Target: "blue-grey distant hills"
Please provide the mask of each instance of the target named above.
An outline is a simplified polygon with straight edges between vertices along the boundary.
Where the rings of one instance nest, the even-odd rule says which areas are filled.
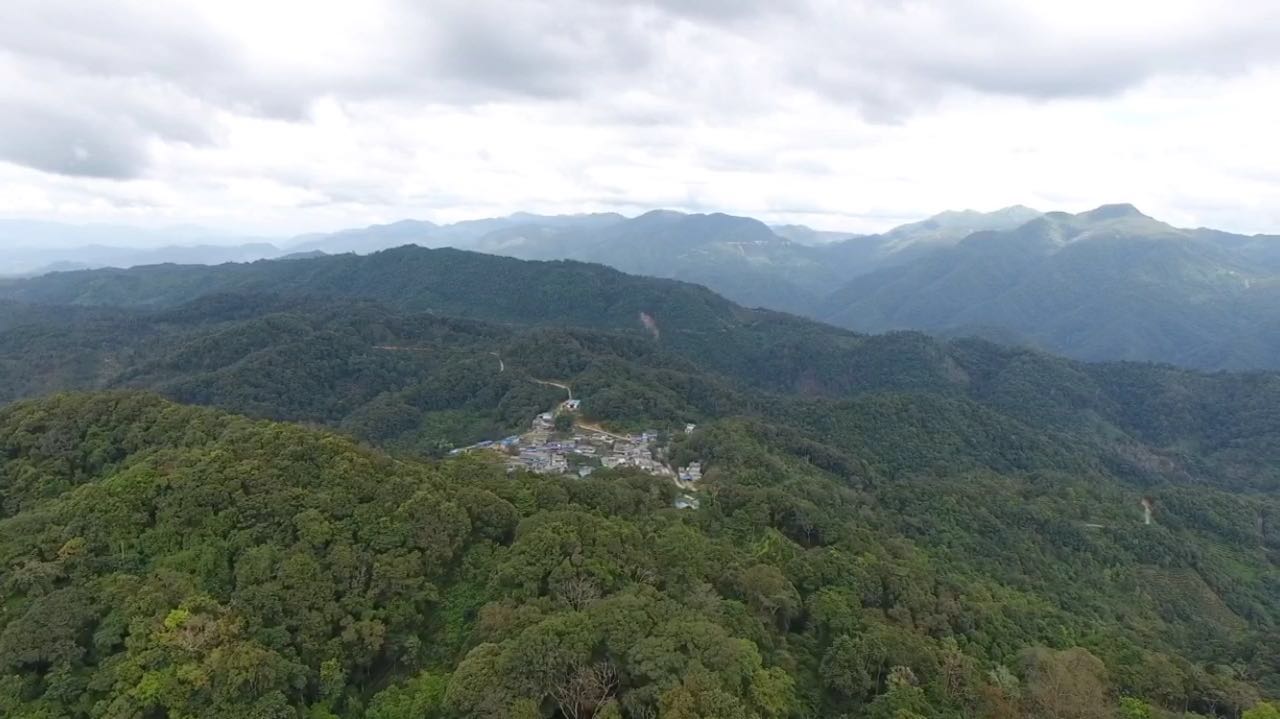
[[[249,261],[280,256],[283,250],[265,238],[234,235],[199,227],[183,226],[156,229],[104,224],[78,225],[58,222],[23,220],[0,220],[0,276],[33,276],[49,272],[106,267],[128,268],[132,266],[169,263],[180,264],[214,264]]]
[[[264,242],[247,242],[227,245],[219,244],[177,245],[148,248],[94,245],[65,248],[38,248],[20,247],[4,250],[6,257],[1,263],[0,275],[34,276],[52,272],[110,267],[123,268],[143,265],[166,264],[193,264],[212,265],[230,262],[244,262],[268,258],[279,258],[282,254],[280,247]]]
[[[821,320],[867,332],[906,328],[951,335],[982,335],[1005,341],[1019,341],[1075,358],[1161,361],[1206,369],[1236,369],[1280,366],[1280,237],[1234,235],[1215,231],[1178,229],[1144,215],[1131,205],[1108,205],[1081,214],[1050,213],[1010,230],[974,232],[953,246],[855,278],[829,296],[810,313]]]
[[[2,274],[168,263],[203,264],[349,253],[364,254],[410,244],[431,248],[449,247],[532,260],[571,259],[602,264],[627,272],[701,284],[740,304],[787,311],[859,331],[920,330],[947,336],[975,335],[1011,344],[1025,344],[1079,359],[1157,361],[1204,369],[1280,368],[1280,238],[1172,227],[1121,203],[1074,215],[1015,206],[992,212],[946,212],[872,236],[823,231],[797,225],[771,227],[750,217],[655,210],[632,218],[613,213],[550,216],[524,213],[444,225],[414,220],[266,242],[250,239],[240,244],[180,244],[142,249],[115,247],[53,247],[42,254],[45,262],[14,271],[14,252]],[[10,242],[14,224],[0,223],[0,237]],[[45,222],[34,229],[43,238],[57,230]],[[124,228],[98,226],[93,233],[122,233]],[[207,232],[177,239],[200,240]]]
[[[974,230],[1011,228],[1039,213],[1020,206],[992,213],[948,212],[874,236],[816,230],[799,225],[771,227],[755,219],[724,214],[692,214],[658,209],[630,219],[615,212],[557,216],[522,213],[443,225],[411,218],[393,223],[271,240],[225,237],[217,245],[203,240],[212,234],[195,228],[176,228],[171,232],[102,225],[79,226],[0,220],[0,240],[9,246],[7,263],[0,267],[0,275],[36,275],[51,271],[160,264],[212,264],[314,254],[369,253],[410,244],[431,248],[450,247],[527,259],[573,259],[605,264],[627,272],[701,283],[740,303],[808,314],[824,297],[856,276],[949,246]]]
[[[1011,228],[1040,215],[1034,209],[1014,207],[992,213],[948,212],[877,235],[825,232],[798,225],[771,227],[755,219],[724,214],[691,214],[659,209],[631,218],[611,213],[553,216],[519,213],[505,217],[438,226],[428,222],[407,221],[302,238],[290,247],[335,253],[354,252],[363,253],[409,243],[430,247],[446,246],[525,259],[572,259],[603,264],[626,272],[701,283],[739,303],[808,314],[827,296],[854,277],[952,245],[974,230]]]

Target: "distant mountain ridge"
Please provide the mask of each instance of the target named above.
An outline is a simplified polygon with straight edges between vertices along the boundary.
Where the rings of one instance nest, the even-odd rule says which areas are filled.
[[[46,271],[170,263],[202,264],[263,259],[308,252],[366,254],[407,244],[432,248],[453,247],[526,259],[574,259],[607,264],[625,271],[703,283],[739,301],[800,312],[850,276],[874,270],[883,259],[916,242],[931,245],[954,234],[960,218],[975,228],[1003,228],[1008,211],[944,213],[878,236],[816,230],[800,225],[769,226],[752,218],[719,213],[691,214],[669,210],[654,210],[632,218],[615,213],[547,215],[519,212],[504,217],[469,220],[446,225],[412,219],[328,233],[314,233],[268,242],[257,240],[206,247],[190,244],[190,238],[211,234],[206,230],[190,230],[165,246],[144,249],[120,246],[100,247],[73,241],[84,232],[94,239],[103,233],[94,227],[0,220],[0,238],[7,238],[16,247],[24,247],[24,231],[37,226],[39,238],[60,231],[72,239],[54,253],[33,244],[27,256],[11,257],[9,267],[0,266],[0,275],[37,274]],[[110,229],[119,242],[127,242],[131,234],[154,240],[155,231],[121,227]]]
[[[719,213],[693,214],[657,209],[632,218],[610,213],[551,217],[518,213],[509,217],[466,222],[442,227],[423,223],[404,233],[403,222],[310,238],[299,247],[322,249],[328,252],[367,251],[381,243],[411,242],[430,247],[448,246],[523,259],[571,259],[604,264],[627,272],[701,283],[739,303],[807,314],[825,296],[853,277],[953,244],[971,230],[1009,228],[1040,215],[1030,208],[1014,207],[988,213],[971,211],[943,213],[880,235],[822,232],[795,224],[774,229],[755,219]]]
[[[1122,359],[1165,362],[1210,369],[1238,369],[1280,366],[1280,275],[1275,274],[1274,253],[1280,250],[1280,238],[1253,238],[1175,228],[1145,215],[1131,205],[1116,204],[1077,214],[1049,213],[1012,230],[977,232],[953,246],[900,266],[883,269],[856,279],[827,298],[813,313],[817,318],[868,332],[907,328],[942,334],[984,334],[994,329],[1053,352],[1087,360]]]
[[[814,229],[804,225],[795,224],[770,225],[771,230],[779,236],[797,243],[807,245],[821,245],[844,241],[866,236],[864,233],[857,233]]]
[[[606,265],[626,272],[701,284],[739,304],[800,314],[860,331],[914,329],[946,336],[976,335],[1003,342],[1031,345],[1080,359],[1162,361],[1203,369],[1280,368],[1280,237],[1172,227],[1126,204],[1112,204],[1075,214],[1012,206],[994,212],[948,211],[874,235],[831,234],[796,225],[772,227],[749,217],[656,210],[631,218],[613,213],[550,216],[525,213],[442,225],[417,219],[296,238],[274,245],[169,247],[146,250],[56,251],[53,270],[141,264],[241,262],[270,257],[372,252],[408,244],[432,248],[450,247],[529,260],[569,259]]]
[[[230,245],[210,244],[186,245],[168,245],[154,248],[93,245],[68,248],[22,247],[7,248],[4,266],[0,276],[34,276],[51,272],[110,267],[127,267],[158,264],[198,264],[213,265],[228,262],[244,262],[281,256],[280,248],[264,241]]]

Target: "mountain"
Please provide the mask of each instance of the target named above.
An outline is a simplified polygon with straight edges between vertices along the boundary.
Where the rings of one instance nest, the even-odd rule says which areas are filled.
[[[444,225],[415,220],[403,220],[398,222],[330,233],[305,235],[294,238],[287,245],[293,252],[319,250],[329,254],[352,252],[363,254],[410,244],[426,247],[453,247],[469,249],[479,249],[501,241],[485,239],[499,234],[532,230],[558,233],[566,230],[602,227],[623,220],[622,216],[610,213],[550,216],[527,213],[515,213],[505,217],[470,220]]]
[[[127,267],[144,264],[173,263],[217,264],[222,262],[245,261],[276,256],[280,252],[272,243],[261,238],[237,236],[197,227],[173,227],[157,229],[110,225],[77,225],[53,222],[0,219],[0,246],[5,246],[5,258],[0,264],[0,276],[34,275],[47,272],[102,267]]]
[[[742,304],[794,311],[805,307],[815,295],[835,280],[828,269],[811,256],[808,248],[777,236],[765,224],[753,219],[720,214],[706,215],[656,211],[597,230],[564,234],[550,241],[543,241],[538,249],[520,248],[514,254],[527,257],[566,257],[604,264],[630,273],[671,278],[702,284]]]
[[[530,217],[528,221],[497,227],[486,225],[484,233],[455,239],[454,246],[526,259],[572,259],[603,264],[631,273],[682,280],[702,284],[741,304],[808,314],[821,299],[851,278],[887,264],[927,252],[958,238],[967,228],[1003,228],[1039,214],[1020,206],[993,213],[944,213],[927,221],[902,227],[884,235],[855,236],[847,233],[822,233],[800,226],[770,227],[754,219],[722,214],[689,214],[659,209],[631,219],[613,216],[592,225],[553,223],[551,218]]]
[[[0,243],[10,247],[64,249],[87,246],[150,248],[172,245],[239,244],[268,241],[259,237],[248,237],[209,228],[188,225],[152,228],[107,224],[75,224],[60,222],[0,218]]]
[[[85,248],[53,254],[41,249],[27,261],[15,262],[12,274],[35,274],[44,271],[170,263],[213,264],[316,252],[367,254],[408,244],[434,248],[451,247],[527,259],[568,259],[605,264],[627,272],[700,283],[740,303],[800,313],[810,312],[820,299],[856,276],[946,245],[965,230],[1003,228],[1015,219],[1036,214],[1025,208],[1010,208],[990,214],[971,212],[947,213],[879,235],[857,236],[846,233],[820,232],[800,226],[771,228],[754,219],[721,214],[689,214],[659,209],[631,219],[612,213],[549,216],[526,213],[440,225],[426,221],[408,220],[324,234],[303,235],[279,244],[283,249],[267,246],[246,246],[239,249],[195,248],[147,252],[117,247]]]
[[[769,227],[774,233],[783,238],[799,244],[808,245],[821,245],[853,239],[864,235],[846,232],[817,230],[804,225],[792,224],[784,225],[773,225]]]
[[[444,226],[412,221],[298,238],[288,246],[295,250],[368,253],[405,244],[463,249],[533,260],[570,259],[607,265],[626,272],[700,283],[742,304],[806,314],[826,295],[854,276],[952,242],[964,229],[999,228],[1036,213],[1025,208],[1010,208],[994,213],[946,213],[883,235],[864,236],[816,231],[799,226],[772,228],[754,219],[723,214],[691,214],[659,209],[631,219],[612,213],[553,216],[519,213],[504,217],[466,221]]]
[[[1114,205],[1079,214],[1051,213],[1011,230],[973,233],[953,247],[858,278],[827,298],[813,314],[823,320],[866,331],[907,328],[945,334],[980,334],[992,330],[1051,351],[1083,359],[1123,359],[1166,362],[1208,369],[1280,367],[1280,280],[1270,267],[1277,245],[1262,238],[1245,239],[1220,233],[1178,229],[1145,216],[1130,205]]]
[[[523,259],[568,259],[603,264],[628,272],[701,284],[737,303],[795,313],[861,331],[913,329],[945,336],[976,335],[1000,342],[1032,346],[1086,360],[1122,359],[1163,362],[1204,369],[1280,368],[1280,237],[1238,235],[1214,230],[1173,228],[1124,205],[1112,205],[1076,215],[1015,206],[989,213],[970,211],[947,212],[879,234],[821,242],[799,225],[780,230],[741,216],[654,211],[631,219],[612,213],[554,216],[523,213],[445,225],[412,220],[296,239],[278,249],[270,245],[171,247],[149,250],[110,248],[40,251],[37,257],[57,263],[26,272],[167,263],[208,264],[320,252],[369,254],[390,246],[453,247]],[[122,298],[62,297],[63,302],[115,302]],[[268,285],[248,279],[250,289],[265,291]],[[24,266],[19,251],[10,267]],[[426,297],[420,308],[434,307]]]
[[[901,225],[881,234],[856,236],[837,242],[823,245],[819,248],[823,262],[844,271],[844,281],[882,268],[901,264],[953,245],[975,231],[1011,229],[1040,216],[1041,212],[1022,206],[1013,206],[992,212],[985,213],[971,210],[942,212],[920,221]],[[839,288],[831,287],[828,292]]]
[[[944,247],[976,229],[999,229],[1013,226],[1040,214],[1027,208],[1014,207],[992,213],[962,212],[945,213],[882,235],[855,236],[848,233],[822,233],[800,226],[770,227],[754,219],[721,214],[689,214],[659,209],[631,219],[618,218],[589,227],[554,225],[544,219],[498,228],[456,243],[458,247],[528,259],[573,259],[604,264],[631,273],[677,279],[704,285],[739,303],[805,314],[850,278]]]
[[[899,226],[879,236],[887,254],[916,249],[912,246],[927,245],[945,245],[954,244],[971,234],[980,231],[1013,229],[1041,216],[1041,212],[1024,206],[1017,205],[986,213],[971,210],[947,211],[932,216],[924,220]]]
[[[1151,716],[1232,715],[1280,693],[1279,647],[1280,374],[1203,373],[1138,363],[1089,364],[975,340],[942,341],[912,332],[869,337],[780,313],[742,308],[699,287],[573,262],[527,262],[466,252],[408,247],[377,253],[216,266],[167,266],[65,273],[8,283],[0,307],[0,401],[36,396],[0,408],[0,703],[2,715],[91,717],[113,711],[154,716],[502,717],[515,716],[931,717],[1110,716],[1122,706]],[[434,461],[451,447],[506,435],[565,396],[547,380],[572,386],[583,420],[620,432],[659,428],[671,463],[703,462],[707,471],[693,490],[632,470],[600,469],[585,479],[511,472],[478,454]],[[682,491],[700,500],[696,509],[673,508]]]
[[[109,269],[55,274],[0,284],[0,296],[31,303],[149,307],[171,307],[207,294],[233,292],[283,293],[367,299],[388,302],[398,309],[477,317],[503,322],[568,324],[589,327],[641,327],[641,312],[660,318],[657,329],[661,331],[664,318],[678,319],[689,330],[712,331],[739,311],[731,303],[699,286],[631,276],[596,265],[562,261],[533,263],[446,248],[432,250],[411,245],[368,255],[339,255],[305,259],[210,266],[155,265],[122,270]]]
[[[365,254],[392,247],[410,244],[430,245],[430,239],[440,226],[428,221],[403,220],[391,224],[373,225],[364,228],[343,230],[335,233],[320,233],[298,236],[288,243],[287,248],[291,253],[322,252],[330,255],[351,252]]]
[[[4,274],[33,276],[50,272],[107,267],[126,268],[135,266],[167,263],[184,264],[219,264],[229,262],[243,262],[275,257],[280,254],[279,249],[270,243],[247,243],[234,245],[174,245],[152,248],[140,248],[97,245],[57,249],[16,247],[9,249]]]

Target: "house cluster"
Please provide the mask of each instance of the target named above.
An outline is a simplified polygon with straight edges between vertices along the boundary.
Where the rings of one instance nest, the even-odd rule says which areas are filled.
[[[657,447],[659,434],[657,429],[624,436],[575,425],[569,432],[556,432],[554,413],[546,412],[534,417],[526,433],[454,450],[450,454],[479,450],[498,452],[504,457],[509,471],[519,469],[548,474],[575,474],[582,477],[588,476],[597,468],[635,468],[655,475],[672,477],[676,475],[666,464],[663,450]],[[572,412],[577,410],[577,400],[568,400],[560,406],[561,411]],[[700,478],[700,469],[695,463],[688,468]]]
[[[673,471],[667,462],[665,447],[659,446],[659,431],[651,430],[636,434],[620,435],[574,422],[570,430],[556,430],[556,413],[547,411],[534,417],[527,432],[452,450],[453,455],[474,451],[494,452],[505,461],[508,471],[520,469],[538,473],[588,477],[598,468],[632,468],[672,479],[683,491],[673,502],[678,509],[698,509],[699,503],[694,485],[702,480],[702,462],[695,461]],[[579,409],[579,400],[569,399],[559,406],[560,413],[576,413]],[[692,434],[696,428],[693,423],[684,427],[685,434]]]
[[[677,474],[678,478],[683,482],[697,482],[701,480],[702,476],[702,470],[700,462],[695,461],[684,467],[678,469]]]

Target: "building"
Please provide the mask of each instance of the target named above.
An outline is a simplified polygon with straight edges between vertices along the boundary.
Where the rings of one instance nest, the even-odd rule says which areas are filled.
[[[687,494],[684,494],[677,497],[674,501],[674,506],[678,509],[699,509],[699,502],[697,498]]]
[[[687,423],[684,430],[685,434],[692,434],[696,428],[696,424],[692,423]]]
[[[576,399],[568,399],[563,403],[562,407],[565,411],[572,412],[578,411],[580,407],[580,400]]]

